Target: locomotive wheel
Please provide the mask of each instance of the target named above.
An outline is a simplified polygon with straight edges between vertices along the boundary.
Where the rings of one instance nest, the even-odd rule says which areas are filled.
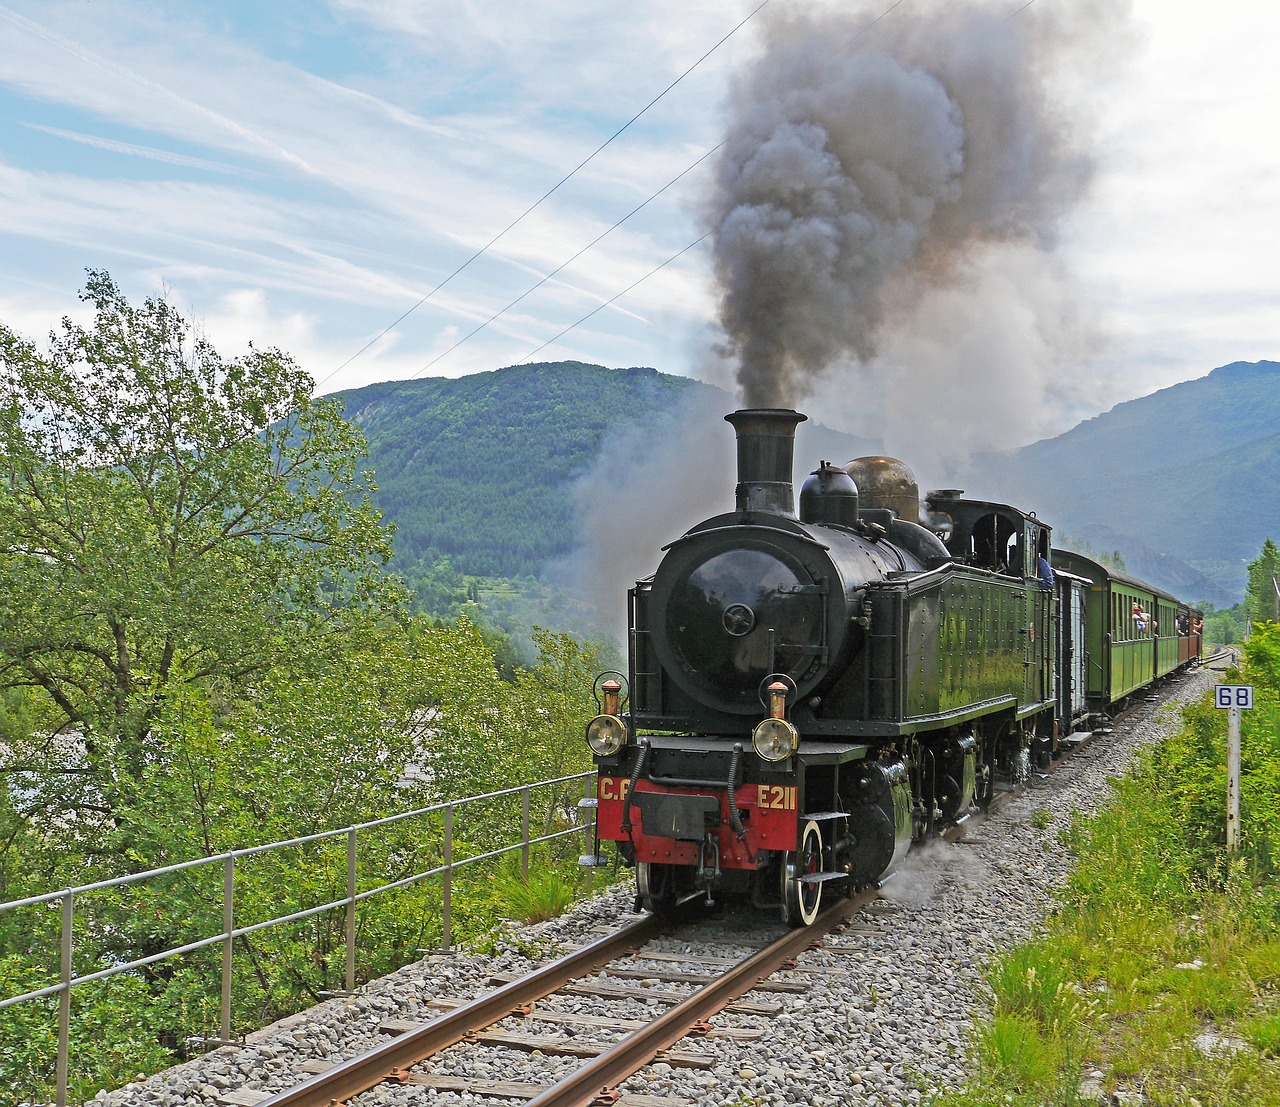
[[[822,840],[818,822],[811,820],[802,827],[798,850],[784,853],[782,868],[782,895],[787,923],[792,926],[807,926],[812,924],[820,910],[822,895],[822,884],[806,884],[801,881],[802,876],[822,871]]]
[[[989,808],[995,793],[994,749],[992,742],[985,742],[980,750],[976,773],[974,801],[981,810],[985,811]]]
[[[656,863],[638,862],[636,867],[637,881],[637,890],[643,908],[660,917],[671,917],[675,912],[678,899],[678,866]]]

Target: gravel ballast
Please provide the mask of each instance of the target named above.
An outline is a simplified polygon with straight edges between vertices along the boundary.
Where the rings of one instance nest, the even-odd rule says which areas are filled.
[[[922,1092],[964,1080],[964,1042],[984,968],[992,955],[1034,935],[1071,863],[1057,843],[1075,813],[1091,812],[1109,795],[1108,780],[1123,774],[1134,752],[1166,736],[1177,724],[1176,706],[1205,692],[1214,675],[1201,670],[1177,682],[1159,703],[1149,701],[1011,799],[954,845],[939,841],[913,853],[873,905],[775,979],[807,983],[806,994],[751,992],[745,999],[780,1006],[771,1014],[722,1013],[713,1025],[763,1030],[759,1041],[704,1036],[685,1045],[715,1060],[706,1071],[654,1064],[624,1084],[623,1092],[675,1098],[693,1104],[899,1104],[920,1102]],[[430,999],[469,999],[490,989],[491,974],[528,970],[526,951],[547,959],[585,943],[630,916],[634,895],[630,883],[612,887],[559,919],[511,932],[494,954],[463,951],[434,955],[363,987],[356,995],[326,1002],[199,1059],[112,1092],[101,1092],[92,1102],[113,1107],[224,1107],[249,1090],[276,1092],[301,1082],[303,1062],[346,1059],[385,1041],[387,1020],[427,1020],[439,1013]],[[712,972],[697,959],[739,957],[782,932],[774,919],[738,911],[652,943],[645,949],[689,959],[688,971]],[[496,1048],[457,1047],[423,1066],[438,1074],[548,1083],[573,1071],[579,1061]],[[352,1107],[399,1104],[499,1104],[511,1101],[418,1087],[382,1085],[352,1101]],[[622,1019],[650,1018],[665,1007],[642,999],[615,1001],[557,996],[544,1002],[547,1009],[609,1014]],[[609,1042],[617,1036],[604,1028],[506,1022],[501,1029]],[[691,985],[617,979],[611,985],[688,992]],[[626,965],[666,973],[683,966],[639,956]]]

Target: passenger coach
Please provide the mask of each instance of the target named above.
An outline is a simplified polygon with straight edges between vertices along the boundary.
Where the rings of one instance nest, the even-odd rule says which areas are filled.
[[[1074,634],[1084,633],[1083,650],[1073,672],[1075,682],[1081,682],[1088,711],[1109,712],[1138,691],[1202,655],[1201,612],[1152,585],[1075,552],[1054,549],[1052,556],[1053,569],[1067,580],[1081,582],[1074,590],[1060,594],[1063,628],[1079,627],[1076,610],[1068,605],[1083,604],[1083,625]],[[1063,648],[1074,651],[1080,648],[1069,640]],[[1070,718],[1078,718],[1075,700]]]

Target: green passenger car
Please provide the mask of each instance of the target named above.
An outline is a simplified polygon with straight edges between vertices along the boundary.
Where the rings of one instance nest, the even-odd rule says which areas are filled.
[[[1073,551],[1054,550],[1052,557],[1054,567],[1087,579],[1086,612],[1087,637],[1085,666],[1088,704],[1096,710],[1106,710],[1158,678],[1172,672],[1179,665],[1181,631],[1178,614],[1186,610],[1173,596],[1129,575],[1112,569]]]

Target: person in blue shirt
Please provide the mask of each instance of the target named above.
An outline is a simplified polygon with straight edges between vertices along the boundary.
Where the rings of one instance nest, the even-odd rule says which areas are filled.
[[[1046,556],[1040,555],[1037,560],[1038,571],[1040,586],[1043,590],[1052,590],[1055,582],[1055,576],[1052,568]]]

